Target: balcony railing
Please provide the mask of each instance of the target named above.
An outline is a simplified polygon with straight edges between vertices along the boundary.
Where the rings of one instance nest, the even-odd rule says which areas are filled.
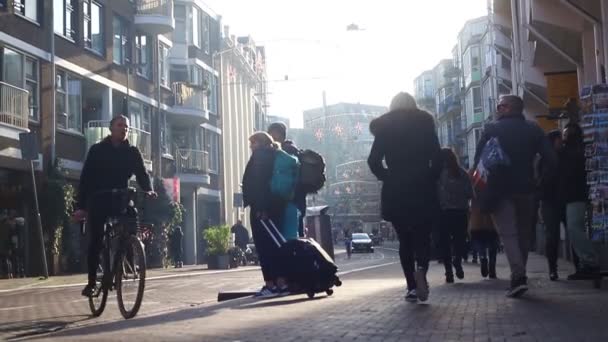
[[[208,152],[200,150],[191,149],[187,149],[177,148],[174,153],[176,161],[177,171],[180,174],[208,174],[208,170],[209,160]]]
[[[173,85],[174,100],[175,106],[205,111],[208,109],[208,103],[207,90],[201,87],[193,86],[183,82],[174,82]]]
[[[173,16],[173,0],[137,0],[137,15],[150,15]]]
[[[29,92],[25,90],[3,82],[0,82],[0,122],[8,125],[25,129],[28,129],[29,109]]]
[[[91,147],[94,144],[100,141],[111,134],[109,128],[111,122],[102,120],[95,120],[93,121],[89,121],[85,133],[87,144],[87,149]],[[151,161],[151,134],[143,130],[131,127],[129,131],[128,138],[130,144],[137,147],[143,155],[144,160]]]

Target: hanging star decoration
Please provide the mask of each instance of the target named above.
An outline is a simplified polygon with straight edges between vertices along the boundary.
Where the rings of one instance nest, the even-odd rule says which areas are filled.
[[[355,131],[357,134],[361,134],[363,131],[363,124],[361,122],[357,122],[357,124],[355,126]]]
[[[337,125],[333,128],[334,133],[338,136],[342,136],[343,132],[343,129],[339,124],[335,124]]]
[[[321,128],[318,128],[315,133],[315,136],[318,141],[321,141],[323,138],[323,132]]]

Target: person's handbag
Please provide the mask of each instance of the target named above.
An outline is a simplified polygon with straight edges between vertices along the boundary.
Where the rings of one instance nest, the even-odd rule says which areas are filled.
[[[503,199],[508,188],[507,179],[508,174],[511,163],[510,159],[500,144],[498,137],[492,137],[487,142],[482,151],[482,154],[473,174],[473,187],[482,213],[488,213],[493,211],[501,200]]]

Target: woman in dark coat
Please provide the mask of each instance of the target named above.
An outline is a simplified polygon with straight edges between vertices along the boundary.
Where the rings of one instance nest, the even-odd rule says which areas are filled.
[[[389,112],[370,122],[370,131],[375,137],[368,160],[371,171],[383,184],[381,196],[382,218],[393,223],[400,242],[400,257],[408,288],[406,300],[412,302],[419,300],[424,301],[428,298],[428,283],[426,279],[430,254],[430,239],[432,222],[438,213],[437,182],[440,170],[440,147],[433,118],[430,114],[417,108],[414,98],[406,93],[400,93],[392,101]],[[384,159],[387,167],[382,164]]]

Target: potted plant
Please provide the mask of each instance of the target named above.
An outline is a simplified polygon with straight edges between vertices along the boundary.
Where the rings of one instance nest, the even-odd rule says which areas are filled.
[[[208,256],[208,269],[229,269],[230,265],[229,251],[230,247],[230,236],[231,234],[230,227],[223,225],[221,226],[216,226],[210,227],[203,231],[203,239],[205,240],[207,247],[206,252]]]

